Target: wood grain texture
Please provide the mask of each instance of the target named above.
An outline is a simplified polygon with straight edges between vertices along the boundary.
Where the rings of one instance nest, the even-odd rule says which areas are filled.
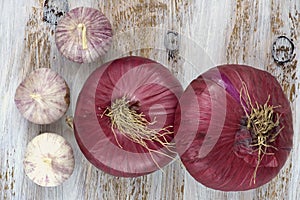
[[[216,1],[196,0],[187,1],[179,0],[105,0],[69,0],[69,8],[84,6],[99,8],[109,19],[113,25],[114,39],[110,51],[96,63],[86,64],[77,64],[63,58],[55,46],[54,37],[55,26],[43,21],[43,0],[1,0],[0,5],[0,58],[1,62],[0,77],[0,106],[0,199],[71,199],[124,199],[128,200],[143,199],[182,199],[186,200],[201,199],[250,199],[288,199],[292,200],[300,199],[300,144],[300,105],[299,59],[300,39],[300,2],[295,0],[286,2],[279,0],[254,1],[231,0]],[[65,123],[63,118],[54,124],[41,126],[33,124],[22,118],[13,101],[15,90],[24,77],[35,68],[46,67],[54,69],[65,78],[71,89],[71,106],[66,115],[72,115],[75,107],[76,95],[85,79],[93,69],[108,61],[125,55],[139,55],[154,59],[167,66],[185,87],[194,78],[212,66],[227,63],[235,63],[246,64],[267,70],[279,80],[292,105],[294,130],[294,147],[288,161],[277,177],[269,183],[257,189],[244,192],[222,192],[209,189],[198,183],[186,172],[180,162],[176,161],[165,167],[164,172],[160,171],[139,178],[117,178],[104,173],[92,166],[81,153],[75,141],[72,131]],[[43,188],[36,185],[25,176],[22,161],[27,143],[35,136],[44,131],[58,132],[71,143],[75,153],[76,164],[73,176],[62,185],[54,188]],[[295,46],[295,56],[291,62],[280,65],[274,62],[271,53],[272,42],[280,35],[284,35],[292,39]],[[164,43],[168,30],[178,33],[179,48],[175,51],[167,50]]]

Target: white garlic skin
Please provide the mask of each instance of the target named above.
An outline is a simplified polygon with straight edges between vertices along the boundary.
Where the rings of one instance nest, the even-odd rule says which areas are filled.
[[[96,9],[87,7],[78,7],[69,11],[58,23],[55,34],[55,39],[56,45],[61,54],[70,60],[74,62],[81,63],[89,63],[95,61],[100,57],[104,55],[109,49],[111,45],[112,41],[112,28],[110,23],[106,16],[103,13]],[[85,28],[84,37],[82,37],[83,31],[83,27]],[[83,38],[85,38],[86,42],[83,41]]]
[[[52,187],[57,186],[61,184],[69,178],[73,172],[75,163],[73,152],[71,145],[61,136],[55,133],[44,133],[37,136],[28,144],[23,162],[26,175],[35,183],[41,186],[46,187]]]
[[[61,118],[66,112],[69,106],[70,102],[70,93],[69,88],[67,84],[63,78],[56,72],[48,68],[39,68],[30,73],[22,82],[16,90],[15,97],[15,103],[18,109],[23,116],[28,120],[36,124],[49,124],[54,122]]]

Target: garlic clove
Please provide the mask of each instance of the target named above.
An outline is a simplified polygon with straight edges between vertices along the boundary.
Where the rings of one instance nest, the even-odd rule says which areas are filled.
[[[57,186],[61,184],[69,178],[73,172],[74,167],[75,163],[73,152],[71,145],[61,136],[55,133],[44,133],[37,136],[30,141],[27,147],[24,160],[23,162],[26,175],[35,183],[41,186],[48,187],[52,187]]]
[[[109,21],[103,13],[98,10],[93,8],[83,7],[79,7],[71,10],[59,21],[56,28],[55,39],[58,50],[67,58],[75,62],[82,63],[87,63],[92,62],[96,60],[107,52],[112,42],[112,30],[111,25]]]
[[[68,108],[70,103],[70,93],[69,88],[67,84],[63,78],[56,72],[48,68],[41,68],[35,70],[28,75],[18,87],[15,94],[15,103],[18,109],[23,116],[30,121],[37,124],[48,124],[52,123],[56,121],[64,115]]]

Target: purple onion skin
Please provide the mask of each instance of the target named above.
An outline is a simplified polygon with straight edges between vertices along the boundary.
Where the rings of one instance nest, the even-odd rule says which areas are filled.
[[[93,8],[83,7],[79,7],[71,10],[59,21],[56,28],[55,39],[57,47],[63,56],[72,61],[79,63],[88,63],[96,61],[100,57],[106,54],[109,49],[111,45],[112,39],[112,28],[110,23],[106,16],[98,10]],[[86,28],[86,34],[87,46],[85,49],[82,42],[82,30],[78,28],[78,24],[83,24]]]
[[[117,134],[117,138],[122,147],[121,149],[117,143],[111,128],[111,122],[109,118],[102,115],[105,111],[115,100],[125,96],[135,105],[137,110],[145,114],[147,120],[152,121],[155,117],[157,122],[153,128],[160,128],[169,126],[173,126],[176,108],[179,98],[183,91],[182,87],[178,80],[171,74],[169,70],[160,64],[152,60],[140,57],[131,56],[118,59],[103,65],[93,72],[84,85],[77,102],[74,120],[75,135],[78,145],[88,160],[98,168],[105,172],[115,176],[128,177],[135,177],[151,173],[159,169],[152,159],[154,159],[161,168],[170,163],[176,154],[168,151],[157,142],[148,142],[148,146],[157,151],[163,152],[170,157],[158,153],[152,152],[153,158],[151,158],[149,151],[145,148],[129,139],[116,130]],[[166,137],[168,141],[172,141],[174,135],[171,134]]]
[[[292,114],[290,104],[277,80],[269,73],[249,66],[241,65],[223,65],[209,70],[194,80],[190,84],[181,97],[177,108],[175,122],[175,136],[176,148],[180,156],[183,163],[188,171],[197,181],[210,188],[225,191],[241,191],[256,188],[267,183],[277,175],[287,160],[293,144],[293,125]],[[273,110],[280,115],[279,126],[275,128],[274,133],[283,128],[279,135],[277,135],[276,140],[269,144],[276,148],[267,148],[268,156],[266,153],[259,164],[254,184],[253,178],[255,169],[257,165],[258,153],[252,145],[252,137],[250,131],[246,128],[244,107],[247,100],[247,96],[239,97],[243,83],[245,83],[251,99],[254,104],[256,100],[260,105],[265,105],[270,94],[270,99],[267,105],[280,106]],[[252,108],[246,108],[247,112]]]

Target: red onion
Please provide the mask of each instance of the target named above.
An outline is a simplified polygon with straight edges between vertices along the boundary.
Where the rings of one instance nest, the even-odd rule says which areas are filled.
[[[111,25],[109,21],[103,13],[96,9],[92,8],[83,7],[79,7],[73,9],[66,14],[59,22],[56,28],[56,32],[55,37],[56,44],[60,52],[67,58],[75,62],[82,63],[88,63],[96,60],[107,52],[111,44],[112,40],[112,30]]]
[[[209,70],[191,82],[180,99],[176,113],[175,122],[175,136],[176,148],[187,170],[197,181],[210,188],[226,191],[237,191],[246,190],[258,187],[268,182],[276,176],[286,161],[292,147],[293,129],[292,115],[290,105],[280,85],[272,75],[265,71],[242,65],[223,65]]]
[[[74,127],[76,139],[81,150],[88,160],[98,168],[108,173],[116,176],[133,177],[150,173],[168,164],[175,156],[173,138],[173,127],[175,112],[179,98],[183,90],[178,80],[171,74],[167,68],[156,62],[146,58],[130,56],[118,59],[107,63],[96,69],[87,80],[80,93],[77,102],[74,119]]]

